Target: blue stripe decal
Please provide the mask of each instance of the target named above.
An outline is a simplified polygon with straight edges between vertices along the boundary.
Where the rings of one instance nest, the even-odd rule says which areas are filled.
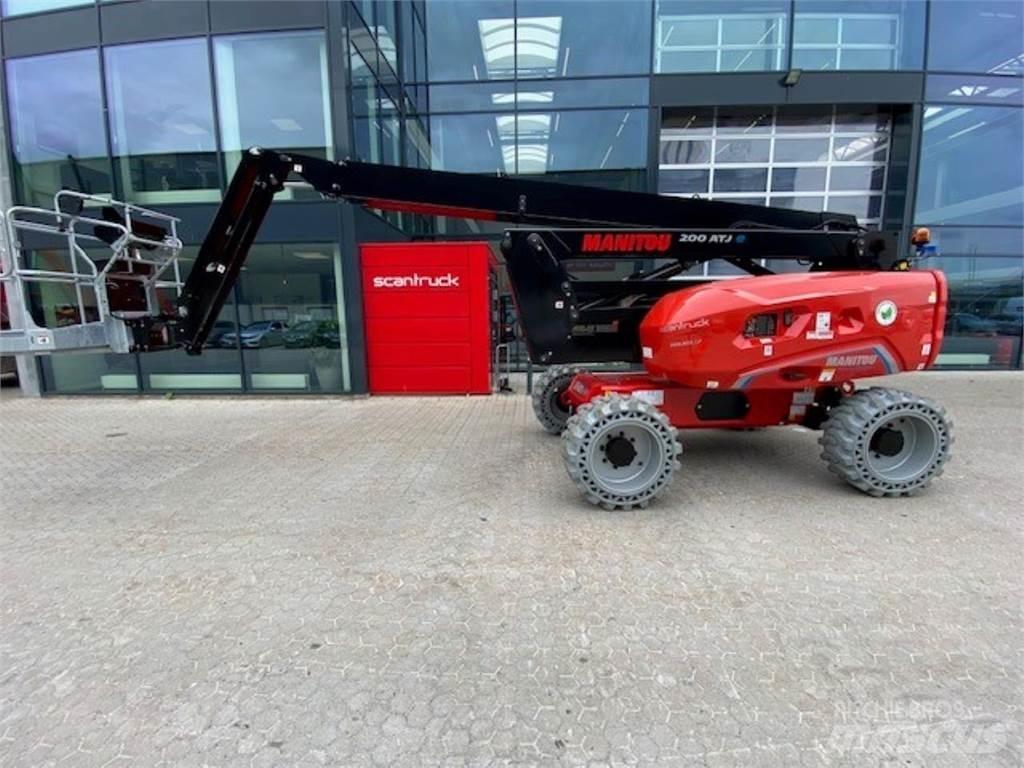
[[[900,371],[899,367],[884,347],[880,346],[873,346],[872,349],[881,359],[885,368],[887,373],[891,374]]]
[[[737,389],[744,389],[749,386],[751,382],[755,379],[758,374],[750,374],[743,377],[737,381],[736,386]]]

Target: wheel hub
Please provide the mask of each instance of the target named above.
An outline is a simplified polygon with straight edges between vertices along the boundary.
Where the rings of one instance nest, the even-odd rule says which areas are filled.
[[[870,445],[870,450],[883,456],[890,457],[898,455],[903,449],[905,441],[902,431],[894,429],[887,425],[876,432],[872,437]]]
[[[635,460],[637,453],[632,440],[626,437],[621,432],[616,435],[611,436],[602,448],[605,454],[606,459],[616,468],[628,466]]]

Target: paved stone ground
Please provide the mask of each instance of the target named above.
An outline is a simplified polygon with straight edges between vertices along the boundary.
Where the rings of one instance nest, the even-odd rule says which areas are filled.
[[[5,399],[0,405],[2,504],[0,558],[0,766],[228,766],[557,764],[1015,766],[1022,763],[1022,375],[928,374],[904,377],[901,385],[943,400],[958,424],[957,452],[944,477],[917,499],[879,500],[861,496],[824,471],[812,433],[793,429],[746,433],[711,431],[687,434],[684,470],[666,498],[642,512],[611,513],[586,506],[566,478],[554,440],[538,431],[525,396],[463,399]]]

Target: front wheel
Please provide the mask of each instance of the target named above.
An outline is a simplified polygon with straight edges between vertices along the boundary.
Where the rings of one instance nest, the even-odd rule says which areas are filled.
[[[903,391],[881,388],[871,388],[849,396],[831,410],[819,442],[823,449],[822,456],[831,471],[859,490],[873,496],[897,496],[912,495],[925,487],[942,473],[953,443],[952,424],[942,406],[930,400]]]
[[[645,506],[668,486],[681,463],[677,460],[683,449],[667,416],[652,405],[638,398],[611,394],[599,397],[580,407],[569,420],[563,435],[563,455],[569,476],[591,503],[610,509],[629,509]]]

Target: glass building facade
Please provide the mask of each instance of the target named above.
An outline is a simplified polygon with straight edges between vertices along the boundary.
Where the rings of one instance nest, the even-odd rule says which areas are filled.
[[[324,0],[277,2],[116,0],[1,0],[2,98],[15,202],[46,206],[61,186],[116,196],[180,215],[188,252],[194,253],[243,150],[255,144],[332,158],[355,157],[372,162],[488,174],[530,175],[590,185],[854,214],[866,225],[908,233],[912,225],[928,225],[942,254],[929,262],[947,272],[952,302],[940,366],[981,369],[1020,368],[1024,263],[1024,10],[1017,0]],[[392,213],[383,218],[321,199],[294,180],[274,207],[206,353],[196,358],[171,352],[135,357],[86,355],[40,361],[45,390],[56,392],[340,392],[365,390],[358,243],[466,230],[458,222]],[[37,296],[37,311],[60,323],[58,288]],[[730,267],[708,264],[701,272],[728,275]]]

